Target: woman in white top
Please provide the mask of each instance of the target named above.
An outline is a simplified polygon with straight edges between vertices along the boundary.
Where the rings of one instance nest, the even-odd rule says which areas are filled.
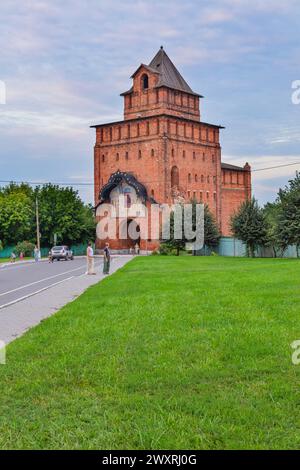
[[[88,243],[87,252],[87,274],[89,275],[93,275],[97,273],[95,273],[94,264],[94,254],[93,249],[90,242]]]

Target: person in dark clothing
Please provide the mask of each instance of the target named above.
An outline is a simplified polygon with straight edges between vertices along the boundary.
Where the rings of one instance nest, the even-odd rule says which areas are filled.
[[[104,253],[104,259],[103,270],[103,274],[109,274],[110,267],[110,263],[111,255],[109,248],[109,243],[107,243],[105,244]]]

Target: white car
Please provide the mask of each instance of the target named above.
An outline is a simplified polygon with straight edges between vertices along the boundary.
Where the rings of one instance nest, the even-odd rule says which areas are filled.
[[[60,246],[54,246],[51,250],[51,254],[52,260],[56,260],[55,259],[58,261],[62,259],[63,260],[73,260],[74,258],[73,253],[69,248],[68,246],[64,245]]]

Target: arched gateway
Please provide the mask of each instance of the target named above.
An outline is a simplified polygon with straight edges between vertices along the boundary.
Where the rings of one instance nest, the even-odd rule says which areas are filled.
[[[134,249],[137,245],[141,248],[147,249],[148,241],[147,239],[144,248],[141,236],[141,224],[144,227],[148,225],[148,211],[152,203],[155,203],[153,197],[149,197],[145,186],[141,183],[132,175],[118,170],[116,173],[112,174],[108,181],[102,188],[99,195],[99,202],[96,208],[96,214],[100,227],[97,232],[98,238],[98,248],[101,248],[108,239],[112,248],[121,251],[129,251]],[[111,229],[114,223],[115,231]],[[110,223],[106,223],[109,219]],[[111,230],[109,234],[109,226]]]

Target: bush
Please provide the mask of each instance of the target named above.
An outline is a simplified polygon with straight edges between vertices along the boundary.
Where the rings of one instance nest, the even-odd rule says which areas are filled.
[[[167,243],[162,243],[160,246],[159,250],[159,254],[162,255],[176,255],[177,251],[173,246],[171,246]]]
[[[34,249],[35,245],[33,243],[26,241],[22,241],[24,242],[19,242],[16,246],[15,251],[18,256],[19,256],[22,251],[24,255],[25,256],[32,256],[33,254]]]

